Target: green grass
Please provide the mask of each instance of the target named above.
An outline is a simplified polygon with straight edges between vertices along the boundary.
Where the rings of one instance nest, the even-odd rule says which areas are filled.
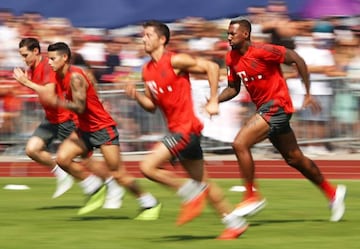
[[[136,221],[131,219],[137,214],[137,202],[130,194],[126,195],[123,207],[118,210],[98,210],[88,215],[80,217],[75,214],[84,202],[80,189],[76,186],[63,196],[57,199],[51,199],[54,189],[54,179],[46,178],[0,178],[0,249],[7,249],[61,249],[141,249],[146,248],[165,249],[204,248],[208,249],[231,248],[302,249],[306,248],[311,249],[360,248],[360,181],[333,181],[345,183],[348,187],[347,204],[347,212],[342,222],[336,223],[328,222],[329,216],[328,204],[324,196],[313,186],[305,180],[260,180],[259,184],[263,194],[268,199],[268,207],[256,216],[249,219],[251,225],[248,231],[238,240],[230,241],[218,241],[214,239],[223,230],[223,226],[216,214],[209,206],[202,215],[192,222],[182,227],[175,227],[175,220],[178,213],[179,201],[172,192],[159,185],[146,180],[140,180],[142,185],[155,194],[163,202],[163,209],[161,219],[152,222]],[[226,195],[232,203],[238,202],[241,197],[241,193],[227,191],[231,186],[240,184],[240,180],[216,180],[224,190]],[[31,190],[3,190],[5,184],[27,184]]]

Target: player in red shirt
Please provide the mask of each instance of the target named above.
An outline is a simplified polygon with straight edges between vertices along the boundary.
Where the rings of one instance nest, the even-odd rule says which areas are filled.
[[[219,67],[213,62],[199,58],[195,58],[185,54],[178,54],[167,51],[165,47],[169,41],[170,33],[169,28],[163,23],[156,21],[148,21],[143,26],[144,30],[143,37],[144,49],[151,57],[151,61],[144,65],[142,74],[145,85],[145,94],[138,92],[133,84],[127,85],[126,90],[127,94],[138,102],[146,111],[153,112],[158,108],[162,111],[167,122],[169,133],[162,141],[155,144],[151,151],[140,164],[140,168],[145,176],[154,181],[161,183],[174,189],[182,200],[182,207],[177,222],[178,226],[184,224],[200,214],[208,196],[210,201],[223,218],[226,229],[218,238],[223,239],[234,239],[240,236],[246,229],[247,225],[244,219],[233,214],[231,206],[225,199],[220,189],[215,185],[207,181],[204,166],[203,155],[200,143],[200,138],[203,125],[195,115],[192,99],[189,73],[200,73],[207,74],[211,90],[209,101],[205,108],[210,115],[218,114],[217,90],[219,75]],[[173,172],[163,168],[163,163],[178,159],[191,178],[185,181]]]
[[[89,155],[95,148],[99,148],[102,154],[106,164],[114,177],[108,180],[112,184],[116,184],[115,180],[120,184],[125,187],[137,197],[142,210],[136,219],[143,220],[153,220],[158,218],[160,213],[161,205],[150,193],[144,192],[136,182],[134,177],[127,173],[120,156],[119,136],[115,122],[110,115],[104,108],[97,94],[93,84],[90,81],[83,70],[70,64],[71,56],[71,51],[67,44],[59,42],[49,45],[48,50],[49,63],[55,73],[52,80],[61,86],[65,99],[59,97],[50,99],[45,96],[45,101],[52,106],[57,106],[71,111],[77,114],[79,125],[77,132],[73,134],[61,144],[58,150],[56,161],[62,167],[69,170],[73,175],[79,179],[84,179],[82,172],[75,170],[81,165],[73,160],[79,156]],[[104,199],[103,193],[106,191],[106,186],[99,186],[96,191],[89,192],[90,196],[89,200],[85,206],[79,210],[79,214],[84,214],[102,206]]]
[[[52,198],[57,198],[67,191],[73,184],[73,178],[69,175],[57,165],[50,152],[47,151],[47,147],[53,140],[57,139],[62,140],[71,134],[71,132],[75,129],[74,116],[70,111],[53,108],[43,105],[43,108],[45,112],[45,118],[37,128],[33,134],[29,139],[26,145],[25,151],[28,156],[35,161],[49,168],[55,174],[57,181],[57,188]],[[19,44],[19,52],[28,67],[27,75],[19,68],[14,68],[14,78],[20,83],[26,86],[32,85],[35,91],[39,90],[50,93],[59,91],[55,84],[50,82],[49,76],[52,71],[51,67],[49,66],[47,58],[41,55],[40,45],[38,40],[34,38],[23,38]]]
[[[46,149],[51,142],[56,139],[62,141],[69,136],[76,129],[77,117],[73,112],[62,108],[52,107],[42,102],[43,107],[45,111],[45,118],[28,141],[26,148],[27,155],[34,160],[51,168],[57,177],[58,186],[56,191],[53,196],[55,198],[61,195],[73,185],[73,178],[57,165],[51,154]],[[41,55],[40,48],[40,44],[38,40],[34,38],[23,38],[19,44],[19,51],[29,68],[26,75],[20,68],[14,68],[14,78],[20,83],[37,92],[39,96],[45,95],[49,98],[56,98],[57,95],[63,97],[61,86],[51,79],[54,73],[48,62],[48,58]],[[106,208],[119,208],[121,205],[121,199],[117,197],[113,197],[113,192],[122,193],[125,191],[119,186],[113,185],[108,187],[107,197],[103,207]],[[84,161],[85,164],[98,175],[105,180],[112,176],[106,166],[99,164],[94,165],[94,162]],[[88,172],[85,167],[80,166],[76,169],[83,174],[84,178],[98,179],[98,182],[102,182],[102,180]],[[85,193],[90,192],[86,189],[91,188],[81,183],[80,183]]]
[[[226,54],[226,63],[228,71],[228,86],[219,96],[219,102],[227,101],[239,93],[242,82],[256,106],[257,111],[241,129],[235,138],[233,146],[238,162],[240,170],[245,181],[246,191],[244,199],[236,208],[237,214],[244,216],[254,214],[265,206],[265,201],[258,192],[254,192],[254,163],[251,153],[252,146],[268,138],[289,165],[301,172],[306,178],[321,189],[330,202],[331,214],[330,221],[340,221],[345,211],[344,201],[347,188],[343,185],[334,186],[325,179],[317,165],[303,154],[299,147],[295,136],[289,122],[294,110],[285,80],[280,69],[280,64],[283,63],[296,66],[305,86],[306,94],[304,99],[303,108],[311,107],[313,111],[319,111],[320,107],[310,93],[310,83],[307,67],[303,59],[294,51],[285,47],[268,44],[259,44],[251,42],[250,38],[251,30],[251,25],[248,20],[231,20],[228,29],[228,40],[232,50]]]

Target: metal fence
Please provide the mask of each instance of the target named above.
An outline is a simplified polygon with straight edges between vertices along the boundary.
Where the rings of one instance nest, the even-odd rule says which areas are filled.
[[[295,107],[299,110],[292,117],[291,124],[301,145],[323,144],[330,150],[341,148],[351,150],[357,150],[360,146],[360,79],[350,78],[321,78],[312,81],[312,92],[318,99],[322,107],[321,113],[314,115],[307,110],[301,110],[300,105],[303,95],[303,90],[298,80],[287,80]],[[154,142],[158,141],[167,131],[165,124],[160,111],[153,114],[145,112],[136,102],[128,98],[123,92],[121,83],[117,84],[98,84],[98,92],[106,108],[117,122],[120,135],[121,148],[123,153],[145,153],[149,151]],[[205,102],[208,90],[207,81],[195,80],[192,83],[194,104],[199,116],[205,124],[203,144],[204,150],[221,153],[231,150],[231,142],[236,133],[249,116],[254,113],[254,107],[246,96],[245,87],[238,97],[226,103],[221,103],[220,116],[210,119],[201,111],[201,107]],[[19,95],[22,104],[21,113],[13,122],[15,126],[11,134],[1,134],[0,143],[1,153],[7,155],[23,155],[25,143],[43,117],[43,111],[36,99],[36,95]],[[257,145],[254,149],[259,148],[270,147],[268,140]],[[221,82],[220,88],[226,87],[226,82]]]

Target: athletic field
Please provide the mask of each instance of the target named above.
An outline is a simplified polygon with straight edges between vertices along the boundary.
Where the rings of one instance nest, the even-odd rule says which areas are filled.
[[[249,218],[250,229],[237,240],[229,241],[218,241],[214,239],[224,229],[217,216],[211,208],[207,207],[201,216],[192,222],[182,227],[175,227],[175,221],[178,213],[179,201],[172,192],[161,186],[144,179],[140,179],[141,184],[156,195],[163,204],[162,214],[160,220],[148,222],[131,220],[137,213],[137,202],[129,193],[125,197],[123,207],[117,210],[106,210],[102,209],[81,217],[76,215],[77,211],[82,205],[84,200],[79,187],[75,186],[63,196],[57,199],[51,199],[55,186],[54,179],[46,177],[2,177],[0,181],[0,249],[7,249],[127,249],[140,249],[144,248],[165,249],[206,249],[240,248],[295,249],[336,249],[340,248],[355,249],[360,248],[360,180],[332,180],[332,182],[346,184],[348,188],[347,203],[347,211],[342,222],[332,223],[328,221],[330,213],[326,199],[313,185],[302,179],[260,179],[259,183],[263,194],[268,200],[268,206],[256,216]],[[243,193],[228,191],[233,186],[241,184],[240,180],[234,179],[215,179],[224,190],[226,195],[233,204],[239,201]],[[9,184],[26,185],[31,188],[27,190],[7,190],[2,188]]]

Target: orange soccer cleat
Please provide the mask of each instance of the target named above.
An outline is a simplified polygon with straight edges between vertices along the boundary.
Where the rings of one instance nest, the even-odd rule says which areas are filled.
[[[227,228],[223,231],[221,235],[216,238],[219,240],[231,240],[236,239],[244,233],[247,229],[249,225],[245,223],[244,225],[238,228]]]
[[[191,221],[195,218],[200,215],[205,206],[207,197],[209,192],[209,188],[207,185],[197,196],[187,202],[183,203],[181,207],[180,213],[176,223],[179,226]]]

